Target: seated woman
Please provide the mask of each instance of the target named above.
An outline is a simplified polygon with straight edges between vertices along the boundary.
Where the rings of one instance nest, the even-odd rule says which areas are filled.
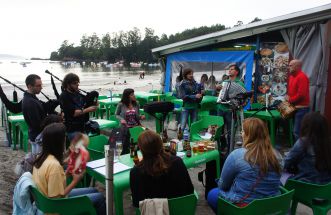
[[[293,179],[314,183],[321,184],[325,184],[331,182],[331,146],[328,123],[326,118],[317,112],[312,112],[305,115],[302,121],[300,138],[297,141],[284,160],[284,170],[288,172],[295,173]]]
[[[218,187],[211,190],[208,194],[208,202],[216,214],[218,197],[223,198],[239,206],[244,206],[248,204],[253,200],[273,196],[280,194],[279,188],[280,182],[280,174],[281,168],[271,145],[267,127],[262,120],[255,118],[247,118],[243,124],[243,148],[237,149],[230,153],[226,160],[218,183]]]
[[[159,135],[149,129],[140,135],[138,139],[138,143],[144,159],[130,171],[130,185],[132,194],[132,198],[134,207],[139,207],[139,201],[149,198],[171,198],[183,196],[191,194],[194,192],[193,186],[187,170],[181,158],[169,154],[164,151],[162,141]]]
[[[66,178],[64,170],[62,166],[63,162],[63,157],[65,145],[65,128],[64,124],[60,123],[52,123],[44,128],[42,135],[43,135],[42,144],[42,151],[35,161],[33,169],[33,180],[36,184],[39,191],[45,195],[50,198],[61,198],[67,196],[71,197],[74,196],[84,195],[90,198],[98,214],[106,214],[106,208],[105,199],[102,194],[98,192],[95,188],[79,188],[73,189],[81,179],[83,177],[84,173],[72,175],[73,179],[71,183],[66,186]]]
[[[126,154],[129,153],[130,138],[128,129],[136,126],[140,126],[141,125],[140,120],[146,119],[144,115],[140,116],[139,113],[139,103],[138,103],[134,94],[134,90],[130,88],[128,88],[123,91],[123,94],[121,100],[117,106],[116,112],[115,113],[118,120],[120,120],[122,127],[123,145],[123,149],[122,154]]]

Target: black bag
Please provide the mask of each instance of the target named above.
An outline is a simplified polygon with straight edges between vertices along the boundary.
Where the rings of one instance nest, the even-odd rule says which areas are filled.
[[[204,185],[205,189],[205,199],[207,199],[208,194],[210,190],[217,187],[216,179],[218,178],[216,172],[216,161],[210,161],[206,163],[206,169],[198,173],[198,180]],[[222,155],[220,152],[220,173],[222,170],[223,166],[226,159],[226,155],[222,153]],[[205,183],[204,180],[204,172],[205,174]]]
[[[168,113],[172,111],[173,111],[174,107],[174,103],[170,102],[150,102],[152,103],[145,104],[144,107],[144,111],[148,113],[148,114],[155,115],[155,113]]]
[[[100,128],[99,124],[95,121],[90,120],[86,122],[84,126],[84,131],[85,129],[86,134],[92,133],[93,134],[99,135],[100,133]]]
[[[84,106],[85,108],[96,105],[98,99],[99,93],[96,91],[90,91],[92,92],[88,92],[85,97],[84,99],[85,101],[85,106]]]

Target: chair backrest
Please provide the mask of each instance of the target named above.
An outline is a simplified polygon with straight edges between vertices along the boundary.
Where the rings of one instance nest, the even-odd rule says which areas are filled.
[[[294,193],[294,191],[289,191],[281,187],[282,194],[277,196],[260,199],[253,200],[250,204],[245,207],[239,207],[219,197],[218,202],[218,208],[217,215],[230,215],[235,214],[246,215],[257,214],[272,215],[276,215],[287,214],[290,207],[291,200]]]
[[[318,199],[322,199],[329,200],[330,203],[331,201],[331,183],[326,184],[324,185],[314,184],[306,182],[290,179],[286,182],[285,188],[289,190],[295,189],[294,198],[299,200],[299,202],[303,202],[309,205],[313,204],[312,203],[312,200],[318,198]]]
[[[200,120],[196,122],[192,123],[191,127],[190,128],[190,134],[192,139],[192,135],[197,134],[202,130],[208,128],[209,125],[217,125],[220,127],[222,127],[224,124],[223,117],[219,116],[205,116]]]
[[[133,138],[133,142],[136,143],[137,143],[139,135],[145,130],[144,128],[140,126],[135,126],[137,127],[129,128],[130,136],[130,142],[132,137]]]
[[[193,215],[195,214],[198,197],[198,194],[195,192],[192,194],[180,197],[169,199],[168,198],[169,214],[172,215]],[[136,215],[140,215],[140,211],[138,207],[136,210]]]
[[[100,159],[105,157],[104,154],[104,144],[105,146],[108,142],[108,137],[104,135],[100,134],[102,135],[93,136],[89,138],[89,144],[87,148],[90,154],[90,160],[95,160]]]
[[[36,188],[31,186],[30,189],[34,200],[38,209],[45,213],[55,213],[63,215],[96,215],[96,212],[92,203],[90,199],[86,196],[81,196],[66,198],[49,198],[44,195]]]

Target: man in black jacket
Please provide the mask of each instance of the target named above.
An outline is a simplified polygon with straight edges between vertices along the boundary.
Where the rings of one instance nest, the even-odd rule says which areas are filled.
[[[31,75],[28,75],[25,81],[26,85],[28,89],[24,94],[24,96],[22,102],[22,110],[24,117],[25,120],[29,128],[28,134],[29,140],[30,143],[35,141],[36,136],[41,132],[41,127],[40,125],[43,119],[46,117],[47,113],[45,109],[44,108],[43,102],[39,100],[36,96],[36,95],[40,93],[42,89],[42,83],[41,78],[37,75],[33,74],[29,74]]]
[[[80,78],[77,75],[72,73],[68,73],[64,78],[62,85],[63,91],[60,96],[60,103],[64,113],[64,119],[67,131],[67,134],[70,141],[75,136],[76,132],[85,132],[85,124],[89,119],[89,113],[97,110],[97,106],[96,104],[86,107],[86,102],[84,96],[80,94],[79,89]]]

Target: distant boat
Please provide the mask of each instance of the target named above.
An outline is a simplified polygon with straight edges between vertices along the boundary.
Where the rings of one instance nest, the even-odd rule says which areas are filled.
[[[135,68],[140,68],[142,65],[142,63],[138,63],[132,62],[130,63],[130,67]]]

